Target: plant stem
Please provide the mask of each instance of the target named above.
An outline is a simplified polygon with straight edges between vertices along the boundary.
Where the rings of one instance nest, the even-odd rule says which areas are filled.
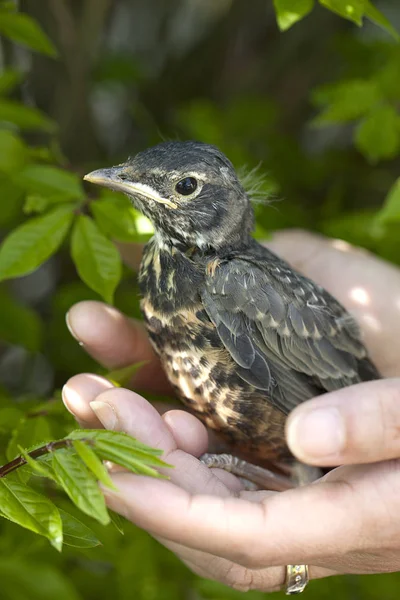
[[[68,439],[58,440],[59,441],[50,442],[28,453],[31,458],[36,459],[46,454],[54,451],[61,448],[66,448],[72,446],[72,440]],[[16,458],[10,462],[0,467],[0,478],[4,477],[11,472],[28,463],[25,458],[21,455]]]

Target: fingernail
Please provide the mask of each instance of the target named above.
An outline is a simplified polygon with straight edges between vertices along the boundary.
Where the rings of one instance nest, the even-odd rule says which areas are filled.
[[[109,404],[102,401],[90,401],[90,406],[93,411],[104,427],[109,430],[115,430],[118,422],[118,418],[115,412],[113,407]]]
[[[72,409],[73,403],[76,395],[74,391],[70,389],[70,387],[66,384],[62,387],[61,393],[63,402],[66,408],[69,412],[75,416],[75,414]]]
[[[70,313],[68,310],[65,317],[66,325],[69,331],[73,338],[79,342],[79,345],[83,346],[84,345],[75,332],[72,326],[70,317]]]
[[[287,437],[289,446],[292,452],[298,457],[306,460],[327,458],[340,453],[345,448],[346,435],[344,423],[338,410],[332,406],[328,408],[317,409],[295,416],[289,424]]]

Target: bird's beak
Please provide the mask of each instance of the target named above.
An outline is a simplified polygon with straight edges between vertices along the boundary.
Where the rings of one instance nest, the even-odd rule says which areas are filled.
[[[121,177],[121,175],[125,169],[123,165],[114,167],[96,170],[84,176],[84,180],[110,189],[114,191],[121,192],[133,197],[138,196],[153,200],[174,209],[178,207],[174,202],[159,195],[157,191],[149,185],[139,182],[131,181]]]

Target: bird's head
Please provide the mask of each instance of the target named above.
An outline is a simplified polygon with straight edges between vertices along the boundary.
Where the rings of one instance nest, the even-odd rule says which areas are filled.
[[[195,246],[203,250],[236,245],[247,241],[253,228],[254,218],[249,198],[240,183],[231,162],[214,146],[197,142],[187,141],[185,142],[165,142],[144,151],[120,165],[94,171],[85,176],[85,180],[127,194],[135,207],[151,220],[157,233],[167,242]]]

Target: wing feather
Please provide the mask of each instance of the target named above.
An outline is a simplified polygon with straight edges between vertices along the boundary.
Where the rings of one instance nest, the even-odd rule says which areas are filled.
[[[238,365],[237,372],[242,379],[258,389],[267,390],[273,403],[286,414],[299,403],[326,390],[336,389],[367,379],[378,378],[379,374],[368,358],[360,337],[359,329],[355,321],[338,302],[319,286],[294,271],[283,261],[262,247],[257,245],[258,260],[254,260],[254,255],[235,257],[220,261],[216,268],[208,270],[202,296],[204,307],[217,330],[222,342]]]

